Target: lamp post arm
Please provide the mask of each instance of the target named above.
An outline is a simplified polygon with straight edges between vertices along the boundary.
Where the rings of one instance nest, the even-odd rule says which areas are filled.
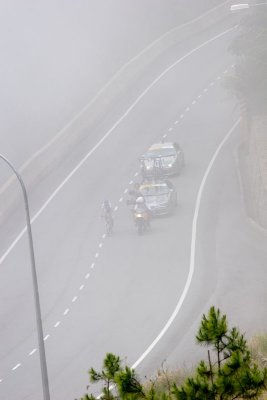
[[[26,216],[27,229],[29,245],[31,264],[31,268],[33,284],[34,297],[36,318],[38,337],[38,342],[40,362],[42,382],[43,396],[43,400],[50,400],[49,386],[47,368],[45,350],[43,335],[42,321],[41,316],[41,309],[40,305],[38,285],[36,269],[33,243],[31,225],[28,198],[26,188],[24,183],[19,173],[12,164],[7,158],[0,154],[0,158],[9,165],[12,170],[16,176],[21,186],[23,194]]]

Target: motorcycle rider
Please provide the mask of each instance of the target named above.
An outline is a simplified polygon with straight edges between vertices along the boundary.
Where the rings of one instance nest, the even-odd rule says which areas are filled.
[[[134,213],[134,214],[139,213],[143,214],[144,216],[145,221],[147,222],[147,226],[151,225],[150,224],[150,211],[147,206],[145,202],[145,201],[144,197],[140,196],[136,198],[135,204],[133,209]]]

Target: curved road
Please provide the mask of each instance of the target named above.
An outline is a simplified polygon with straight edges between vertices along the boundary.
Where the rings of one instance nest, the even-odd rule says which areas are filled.
[[[87,370],[92,366],[99,367],[106,352],[110,351],[125,357],[130,365],[136,362],[160,332],[173,312],[184,289],[189,270],[193,220],[200,186],[207,169],[211,166],[202,195],[196,235],[196,265],[191,285],[181,311],[166,334],[140,366],[140,372],[153,372],[166,357],[173,365],[189,348],[192,356],[192,331],[202,312],[212,303],[229,306],[224,294],[225,282],[230,282],[231,291],[237,289],[239,282],[230,270],[233,260],[234,245],[228,246],[229,252],[225,252],[226,233],[245,223],[241,206],[235,157],[240,138],[238,109],[222,84],[224,76],[231,72],[233,62],[226,49],[236,31],[226,23],[207,31],[183,44],[173,48],[140,80],[120,103],[114,104],[114,112],[106,117],[84,142],[77,145],[71,156],[55,173],[52,179],[47,178],[31,197],[31,206],[36,216],[33,227],[51,394],[51,400],[72,399],[83,394],[88,383]],[[6,306],[1,308],[0,399],[41,399],[41,387],[30,279],[27,241],[25,235],[2,261],[0,285],[2,302]],[[151,231],[142,237],[138,237],[126,204],[127,192],[138,178],[138,156],[152,143],[167,135],[165,139],[176,140],[185,151],[186,167],[181,175],[173,180],[178,190],[179,206],[174,216],[153,220]],[[110,238],[104,238],[99,207],[104,197],[110,198],[115,208],[115,234]],[[38,211],[46,198],[46,193],[52,193],[82,159],[85,160],[40,213]],[[2,255],[15,236],[13,229],[1,246]],[[235,218],[229,228],[226,219],[235,214]],[[105,140],[92,151],[98,142],[107,133]],[[230,135],[220,150],[220,145],[230,131]],[[242,238],[248,238],[242,228]],[[209,164],[215,155],[214,164]]]

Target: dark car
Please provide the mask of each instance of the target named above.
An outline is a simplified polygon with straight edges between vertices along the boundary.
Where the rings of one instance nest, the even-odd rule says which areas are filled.
[[[144,197],[146,205],[152,215],[156,216],[157,215],[164,215],[172,213],[177,205],[177,193],[175,188],[172,183],[168,180],[150,180],[152,181],[143,182],[139,188],[139,192],[143,198]]]
[[[184,155],[182,150],[178,144],[170,142],[164,143],[157,143],[153,145],[149,148],[147,152],[140,157],[140,164],[142,173],[144,178],[149,177],[161,177],[174,175],[180,173],[184,165]]]

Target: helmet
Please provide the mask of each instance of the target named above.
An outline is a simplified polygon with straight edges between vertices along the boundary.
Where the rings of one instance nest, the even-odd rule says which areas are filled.
[[[143,204],[144,202],[144,198],[143,197],[139,197],[136,199],[136,203],[139,204]]]

